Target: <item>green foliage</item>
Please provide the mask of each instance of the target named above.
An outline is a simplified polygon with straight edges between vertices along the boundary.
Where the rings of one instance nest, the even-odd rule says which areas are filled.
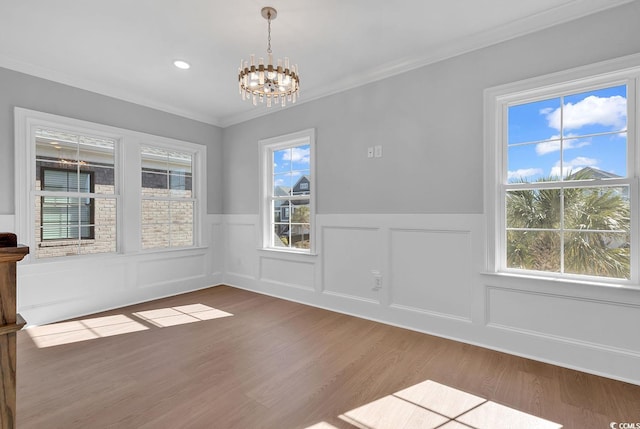
[[[308,206],[297,206],[293,212],[291,219],[292,224],[293,223],[309,223],[310,219],[310,211]]]
[[[507,230],[507,267],[556,272],[561,271],[561,248],[564,247],[564,272],[568,273],[620,278],[630,278],[630,252],[629,246],[630,212],[629,202],[619,188],[603,187],[580,188],[519,190],[508,192],[506,204],[507,228],[523,228],[524,230]],[[590,179],[587,173],[578,172],[571,176],[574,180]],[[556,178],[549,178],[544,181],[558,180]],[[564,201],[563,208],[560,201]]]

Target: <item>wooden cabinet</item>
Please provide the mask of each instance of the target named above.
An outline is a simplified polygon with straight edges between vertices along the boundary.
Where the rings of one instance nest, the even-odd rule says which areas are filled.
[[[15,234],[0,233],[0,429],[15,428],[16,396],[16,333],[25,325],[25,321],[16,311],[16,263],[24,258],[29,252],[28,246],[16,245]]]

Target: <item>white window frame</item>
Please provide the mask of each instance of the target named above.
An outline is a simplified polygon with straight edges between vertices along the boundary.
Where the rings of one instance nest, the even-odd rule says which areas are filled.
[[[40,127],[66,130],[75,133],[106,137],[116,140],[115,157],[115,197],[117,206],[116,223],[116,254],[167,252],[203,247],[203,232],[202,223],[206,216],[207,204],[205,188],[206,178],[206,146],[198,144],[105,125],[18,107],[14,107],[15,167],[15,228],[20,241],[31,247],[35,246],[35,211],[33,207],[35,183],[35,130]],[[194,209],[193,246],[177,248],[149,249],[143,251],[141,241],[141,165],[140,146],[155,146],[167,149],[193,153],[193,182],[195,205]],[[32,255],[25,257],[25,263],[42,263],[81,258],[98,258],[112,257],[115,253],[98,253],[95,254],[66,256],[38,259]]]
[[[484,129],[485,211],[487,222],[487,240],[486,271],[490,273],[499,273],[520,276],[532,276],[583,283],[640,286],[640,246],[639,227],[640,211],[638,185],[640,172],[638,123],[640,80],[640,54],[626,57],[487,89],[484,93]],[[505,192],[510,188],[507,184],[507,115],[509,106],[557,97],[564,94],[582,92],[626,83],[628,112],[627,121],[627,178],[592,181],[589,186],[629,185],[630,195],[631,225],[630,240],[631,250],[630,259],[631,271],[629,279],[618,279],[594,276],[576,275],[508,268],[506,261],[506,219]],[[545,184],[533,183],[529,188],[543,188]]]
[[[259,148],[260,214],[260,222],[261,228],[259,248],[280,252],[315,255],[316,239],[315,203],[316,199],[315,148],[315,129],[311,128],[297,132],[271,138],[259,140],[258,144]],[[309,199],[310,215],[310,249],[275,247],[272,242],[273,234],[272,225],[274,213],[271,207],[272,193],[274,188],[273,183],[273,170],[272,159],[273,151],[309,144],[310,150],[310,178],[309,195],[300,196],[300,198]]]

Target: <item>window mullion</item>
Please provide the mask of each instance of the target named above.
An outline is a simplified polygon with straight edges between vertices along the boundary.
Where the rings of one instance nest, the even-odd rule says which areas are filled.
[[[560,224],[560,273],[565,273],[565,209],[564,198],[565,194],[564,191],[564,187],[560,191],[560,214],[559,212],[560,220],[559,218]]]
[[[640,173],[640,134],[637,129],[638,123],[638,114],[640,111],[640,95],[638,97],[640,73],[637,73],[635,76],[627,81],[627,152],[628,156],[627,163],[627,173],[630,178],[630,211],[631,223],[629,232],[630,236],[631,281],[635,284],[640,283],[640,197],[639,177]]]

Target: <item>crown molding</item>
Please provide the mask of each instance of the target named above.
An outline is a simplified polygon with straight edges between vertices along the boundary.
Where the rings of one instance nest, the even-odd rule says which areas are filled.
[[[379,67],[360,74],[356,77],[347,77],[327,87],[306,91],[301,87],[301,95],[296,104],[280,108],[267,110],[259,108],[220,118],[219,122],[221,127],[226,127],[267,115],[324,97],[329,96],[401,74],[435,63],[546,29],[561,24],[625,4],[633,2],[635,0],[610,0],[605,2],[597,0],[571,0],[561,5],[489,30],[459,39],[443,46],[425,56],[406,58],[402,60],[390,62]],[[575,4],[582,5],[581,9],[576,12]],[[594,7],[593,3],[599,5]]]
[[[144,96],[132,95],[130,92],[114,86],[76,77],[66,73],[24,62],[0,55],[0,66],[12,70],[78,88],[200,122],[223,128],[295,107],[299,105],[404,73],[457,56],[516,38],[625,4],[630,3],[636,0],[568,0],[563,4],[492,29],[462,38],[441,46],[425,55],[407,58],[387,63],[356,76],[348,76],[328,86],[309,90],[301,89],[301,96],[297,103],[271,109],[261,108],[251,108],[235,114],[217,117],[202,111],[197,111],[168,103],[162,103]]]

